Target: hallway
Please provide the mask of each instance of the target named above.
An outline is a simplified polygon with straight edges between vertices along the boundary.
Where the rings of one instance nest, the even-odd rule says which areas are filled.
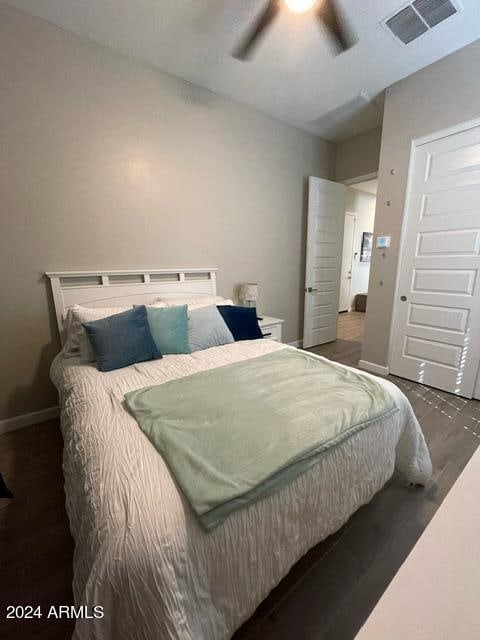
[[[340,313],[338,323],[338,339],[347,340],[345,341],[363,342],[365,318],[366,313],[355,311]]]

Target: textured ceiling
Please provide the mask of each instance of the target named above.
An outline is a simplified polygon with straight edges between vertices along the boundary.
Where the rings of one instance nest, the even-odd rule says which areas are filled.
[[[354,48],[339,56],[333,58],[328,39],[311,14],[297,15],[284,9],[260,45],[252,62],[240,62],[230,57],[230,52],[252,19],[264,4],[263,0],[6,0],[8,4],[30,14],[41,17],[64,28],[237,101],[253,107],[312,133],[337,141],[373,128],[381,122],[382,112],[381,94],[386,87],[479,38],[480,34],[480,0],[462,0],[463,10],[406,47],[400,45],[380,22],[407,4],[399,0],[337,0],[360,39]]]

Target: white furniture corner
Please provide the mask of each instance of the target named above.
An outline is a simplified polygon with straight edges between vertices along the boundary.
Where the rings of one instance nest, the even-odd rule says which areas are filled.
[[[477,450],[439,508],[408,557],[395,576],[356,638],[360,640],[376,640],[380,639],[397,640],[473,640],[480,637],[480,621],[478,611],[478,586],[480,582],[480,541],[478,533],[480,529],[480,450]]]
[[[147,304],[153,302],[157,297],[172,298],[185,298],[217,295],[216,280],[217,268],[192,268],[190,269],[163,269],[115,270],[47,272],[46,276],[50,279],[58,327],[63,343],[63,319],[67,310],[76,304],[87,307],[99,307],[132,306],[136,304]]]
[[[259,325],[262,331],[264,338],[282,342],[282,326],[285,320],[281,319],[267,316],[260,316],[263,318],[259,321]]]

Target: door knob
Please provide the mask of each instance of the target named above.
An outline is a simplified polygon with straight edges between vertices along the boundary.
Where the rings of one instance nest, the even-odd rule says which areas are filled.
[[[400,298],[400,299],[402,302],[407,301],[407,297],[404,295],[403,294]]]
[[[309,287],[305,290],[309,293],[316,292],[318,291],[318,289],[310,287]]]

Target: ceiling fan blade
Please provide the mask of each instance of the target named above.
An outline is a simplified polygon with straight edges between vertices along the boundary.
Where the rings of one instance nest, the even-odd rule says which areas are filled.
[[[249,58],[255,46],[268,27],[269,27],[279,11],[279,7],[278,0],[269,0],[262,12],[261,12],[253,25],[249,30],[240,44],[231,55],[240,60],[245,60]]]
[[[320,5],[317,11],[317,16],[327,29],[336,47],[338,52],[342,52],[352,47],[357,41],[355,37],[352,33],[338,10],[335,0],[324,0]]]

